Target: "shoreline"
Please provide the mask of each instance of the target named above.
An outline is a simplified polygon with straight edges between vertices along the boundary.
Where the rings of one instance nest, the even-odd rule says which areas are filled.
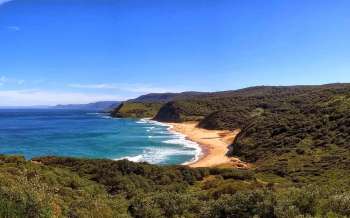
[[[156,121],[151,118],[140,118],[142,119],[138,119],[137,123],[150,123],[159,126],[166,127],[166,130],[173,135],[177,137],[176,138],[167,140],[162,142],[164,142],[170,144],[172,144],[181,145],[185,147],[194,149],[195,151],[194,157],[190,160],[180,163],[177,164],[187,166],[192,164],[196,162],[201,158],[203,150],[201,144],[200,146],[197,142],[188,139],[187,135],[180,132],[176,131],[173,130],[173,125],[169,123]],[[120,158],[114,159],[116,160],[127,159],[131,161],[137,162],[141,162],[139,161],[142,160],[142,153],[141,155],[131,156],[127,156]],[[181,142],[169,142],[167,141],[178,140]]]
[[[183,123],[163,123],[169,126],[169,130],[178,133],[183,134],[186,138],[186,139],[196,143],[200,146],[201,150],[200,156],[195,158],[197,159],[187,163],[183,164],[193,168],[202,167],[207,167],[224,166],[236,168],[241,168],[245,169],[250,167],[248,164],[234,157],[229,157],[225,155],[228,151],[228,147],[233,141],[237,135],[241,130],[230,131],[226,130],[208,130],[197,127],[198,122],[185,122]]]

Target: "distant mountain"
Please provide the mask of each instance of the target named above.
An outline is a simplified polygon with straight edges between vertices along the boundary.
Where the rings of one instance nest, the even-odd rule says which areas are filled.
[[[79,110],[85,110],[104,111],[109,111],[117,107],[118,107],[121,102],[117,101],[100,101],[102,102],[98,102],[86,104],[74,104],[62,105],[58,105],[51,108],[54,109],[62,109]]]
[[[130,100],[128,100],[128,102],[149,103],[164,103],[175,100],[186,99],[200,95],[207,94],[204,92],[184,92],[180,93],[154,93],[143,95],[137,98]]]
[[[205,95],[209,93],[203,92],[183,92],[181,93],[154,93],[143,95],[137,98],[129,100],[120,104],[119,106],[110,111],[113,117],[132,117],[136,118],[149,117],[154,117],[158,112],[162,106],[166,103],[171,101],[188,99],[197,97],[200,95]]]

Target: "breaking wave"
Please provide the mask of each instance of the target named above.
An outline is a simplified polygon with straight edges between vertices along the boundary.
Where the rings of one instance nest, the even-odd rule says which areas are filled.
[[[154,164],[158,164],[166,162],[166,160],[173,156],[180,155],[184,155],[193,156],[190,160],[183,163],[183,166],[197,161],[202,153],[202,150],[198,143],[192,142],[194,141],[187,140],[185,135],[172,131],[172,125],[166,124],[148,119],[142,119],[135,122],[141,124],[147,124],[152,126],[146,126],[146,132],[149,133],[148,138],[151,139],[158,139],[165,138],[167,139],[160,142],[171,145],[177,145],[180,147],[151,147],[145,148],[141,154],[133,156],[126,156],[115,160],[127,159],[134,162],[146,162]],[[158,127],[167,127],[166,129]],[[151,135],[153,134],[161,134],[159,135]]]

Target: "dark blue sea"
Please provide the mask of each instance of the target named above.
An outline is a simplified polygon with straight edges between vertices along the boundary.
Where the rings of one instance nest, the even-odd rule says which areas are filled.
[[[128,159],[132,161],[139,162],[144,161],[155,164],[181,164],[193,161],[197,158],[200,152],[198,145],[185,139],[183,135],[169,131],[169,126],[156,122],[147,120],[123,119],[114,119],[105,114],[89,111],[37,109],[0,109],[0,154],[22,155],[29,159],[34,157],[51,155],[62,156],[92,158],[105,158],[114,160],[123,159]]]

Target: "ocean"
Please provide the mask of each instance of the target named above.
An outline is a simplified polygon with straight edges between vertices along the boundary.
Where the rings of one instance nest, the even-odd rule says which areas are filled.
[[[126,159],[137,162],[147,162],[160,165],[183,164],[195,161],[201,152],[199,147],[196,143],[186,140],[183,135],[170,131],[169,126],[161,123],[144,119],[139,120],[133,119],[127,119],[111,118],[106,114],[86,111],[66,110],[36,109],[2,109],[0,112],[0,154],[22,155],[27,159],[40,156],[58,156],[92,158],[103,158],[115,160]]]

